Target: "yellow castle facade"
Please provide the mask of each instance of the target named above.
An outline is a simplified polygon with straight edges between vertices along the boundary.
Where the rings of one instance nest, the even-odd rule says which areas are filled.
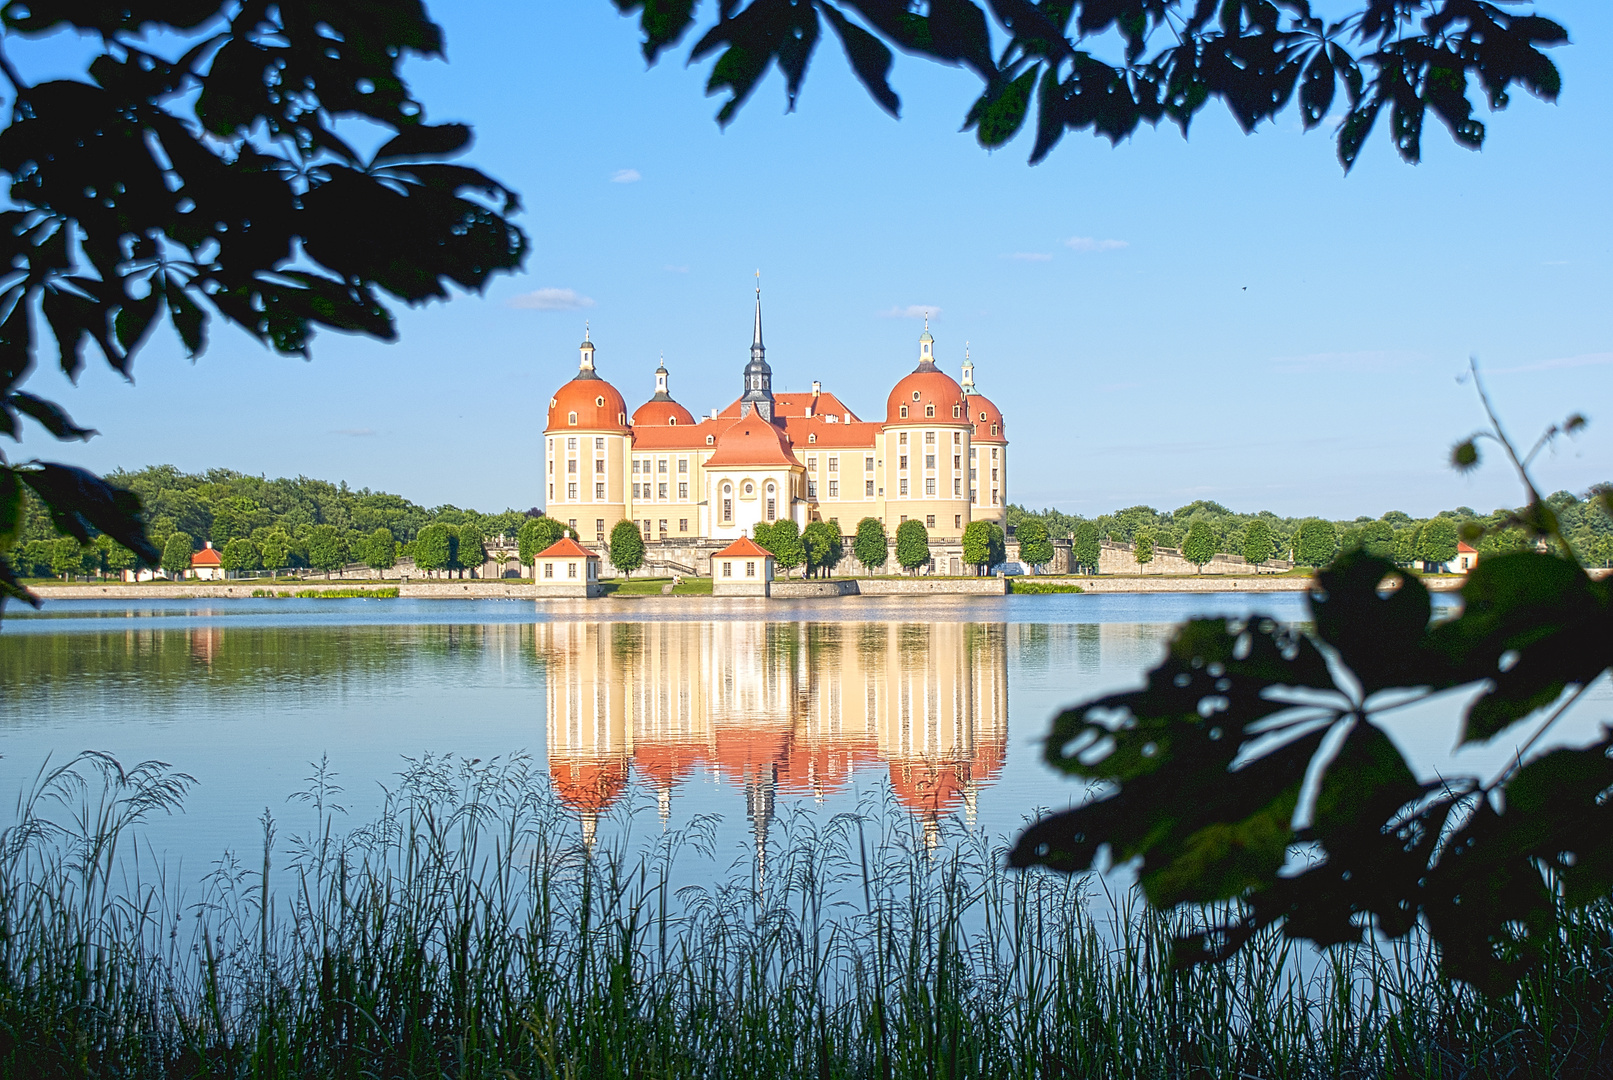
[[[544,437],[546,511],[569,525],[586,541],[604,542],[621,519],[635,521],[647,540],[724,541],[751,534],[756,525],[790,518],[802,527],[817,520],[836,520],[848,536],[863,517],[879,518],[891,535],[907,519],[924,522],[934,542],[957,541],[972,520],[1006,521],[1008,441],[1001,411],[974,387],[974,366],[966,354],[960,383],[939,369],[928,323],[919,340],[918,365],[889,391],[882,420],[864,420],[815,380],[810,393],[773,394],[763,341],[761,300],[758,288],[752,342],[740,398],[698,419],[671,396],[665,364],[655,371],[655,393],[631,411],[621,393],[598,373],[593,342],[585,335],[577,375],[551,396]]]

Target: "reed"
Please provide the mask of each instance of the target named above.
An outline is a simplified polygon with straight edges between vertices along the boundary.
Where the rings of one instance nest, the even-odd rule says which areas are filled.
[[[1557,954],[1515,997],[1488,1000],[1439,979],[1419,947],[1346,949],[1318,959],[1271,937],[1227,966],[1171,974],[1166,959],[1172,924],[1075,879],[1005,871],[1000,850],[951,822],[926,832],[878,801],[846,814],[785,813],[771,844],[726,866],[709,819],[666,833],[629,815],[586,844],[577,822],[551,798],[543,772],[524,757],[488,763],[429,758],[410,763],[374,823],[341,829],[336,788],[322,770],[303,795],[311,827],[282,841],[269,818],[252,865],[223,857],[192,898],[137,839],[142,821],[179,806],[189,779],[155,763],[126,769],[104,755],[88,755],[39,775],[0,839],[0,1075],[22,1077],[498,1078],[669,1077],[744,1078],[1573,1076],[1606,1073],[1613,986],[1613,914],[1601,904],[1569,920]]]

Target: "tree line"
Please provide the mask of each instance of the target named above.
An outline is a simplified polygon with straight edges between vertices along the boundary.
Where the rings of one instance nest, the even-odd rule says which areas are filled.
[[[1351,520],[1281,517],[1269,511],[1242,514],[1214,501],[1199,500],[1169,512],[1142,504],[1088,518],[1052,508],[1034,512],[1014,503],[1007,508],[1007,521],[1020,541],[1022,562],[1034,563],[1024,552],[1028,525],[1053,537],[1072,539],[1072,559],[1078,566],[1095,569],[1103,540],[1132,544],[1138,562],[1151,562],[1158,548],[1178,549],[1187,560],[1201,566],[1220,554],[1239,555],[1256,565],[1284,557],[1302,566],[1325,567],[1343,552],[1359,551],[1395,562],[1398,566],[1430,568],[1454,560],[1462,535],[1475,534],[1474,545],[1480,558],[1533,548],[1536,540],[1528,531],[1513,524],[1523,511],[1502,508],[1483,514],[1465,505],[1420,519],[1394,509],[1375,519],[1364,515]],[[1582,565],[1601,568],[1613,563],[1613,522],[1594,510],[1597,494],[1611,486],[1603,483],[1582,498],[1561,490],[1544,499],[1558,518],[1563,536]]]
[[[139,496],[146,530],[160,556],[160,568],[174,575],[189,567],[192,555],[209,542],[218,550],[224,569],[235,572],[311,569],[330,572],[357,562],[381,572],[410,557],[420,570],[430,573],[461,573],[484,563],[488,538],[517,535],[538,511],[507,510],[493,515],[446,505],[429,509],[398,495],[303,477],[270,479],[219,468],[191,474],[166,465],[108,474],[108,483]],[[140,561],[134,552],[103,533],[87,544],[57,533],[45,505],[29,499],[13,558],[22,577],[97,575],[135,569]]]

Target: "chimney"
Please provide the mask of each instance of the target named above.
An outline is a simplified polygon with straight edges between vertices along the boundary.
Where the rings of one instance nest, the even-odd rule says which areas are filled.
[[[213,546],[212,541],[208,540],[204,542],[204,549],[211,549]]]
[[[812,393],[815,398],[821,394],[821,382],[815,379],[812,383]]]

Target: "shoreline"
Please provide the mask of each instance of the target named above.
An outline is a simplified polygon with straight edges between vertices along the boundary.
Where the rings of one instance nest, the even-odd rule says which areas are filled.
[[[397,590],[399,599],[514,599],[558,601],[565,604],[611,602],[711,601],[707,594],[610,596],[583,601],[540,595],[538,586],[526,583],[479,580],[466,581],[359,583],[351,581],[314,582],[298,581],[178,584],[128,583],[41,585],[33,589],[44,600],[133,600],[252,599],[252,592]],[[1233,593],[1303,592],[1311,586],[1312,578],[1268,575],[1183,577],[1106,575],[1075,577],[1038,576],[1027,580],[1078,586],[1086,594]],[[980,595],[978,587],[953,590],[941,587],[946,579],[912,579],[931,582],[929,589],[902,591],[904,598]],[[1423,578],[1430,592],[1458,591],[1464,580],[1461,576]],[[857,596],[788,597],[793,603],[803,599],[856,600]],[[828,581],[860,581],[865,579],[845,578]],[[957,579],[963,583],[984,579]]]

